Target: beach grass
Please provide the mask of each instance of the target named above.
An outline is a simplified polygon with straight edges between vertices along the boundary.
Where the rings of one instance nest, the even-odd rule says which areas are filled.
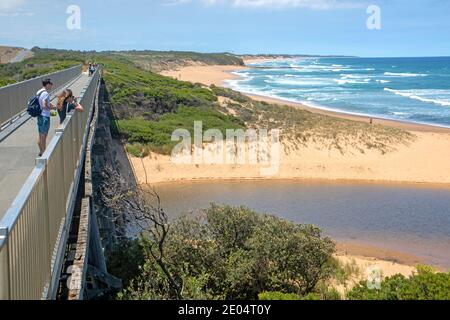
[[[262,101],[256,101],[238,92],[228,89],[211,86],[213,91],[228,99],[222,105],[223,111],[234,114],[245,121],[250,126],[272,129],[278,128],[282,130],[281,140],[285,147],[285,152],[289,153],[293,148],[306,147],[311,143],[322,146],[327,149],[336,149],[344,154],[349,148],[364,153],[368,150],[378,150],[383,154],[394,151],[397,145],[410,143],[415,139],[414,135],[404,130],[387,126],[377,125],[315,113],[292,106],[273,104]]]

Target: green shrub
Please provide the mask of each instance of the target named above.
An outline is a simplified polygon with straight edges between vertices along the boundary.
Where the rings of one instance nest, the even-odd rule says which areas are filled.
[[[150,153],[149,147],[141,144],[139,143],[136,143],[132,144],[127,144],[126,147],[126,151],[135,157],[139,158],[143,158],[147,157]]]
[[[280,292],[263,292],[258,295],[258,299],[261,300],[268,300],[272,301],[281,300],[288,300],[292,301],[296,300],[300,300],[300,298],[298,295],[294,294],[287,294]]]
[[[408,278],[401,275],[397,275],[384,279],[381,283],[381,289],[372,289],[368,288],[365,282],[362,282],[351,290],[347,295],[349,299],[354,300],[450,300],[450,273],[435,273],[430,267],[418,267],[418,272]]]
[[[214,84],[210,86],[210,87],[213,93],[218,96],[222,96],[233,100],[237,102],[242,103],[250,102],[252,100],[245,95],[238,92],[227,88],[215,86]]]
[[[130,282],[140,271],[141,266],[145,264],[144,253],[141,242],[137,239],[132,240],[124,239],[111,250],[107,252],[106,258],[108,267],[108,272],[122,279],[124,288],[128,286]]]
[[[334,245],[330,239],[322,236],[320,230],[311,226],[294,224],[275,217],[260,215],[244,207],[235,207],[211,205],[202,215],[196,218],[183,217],[171,223],[164,247],[164,257],[165,267],[176,281],[189,286],[189,290],[184,290],[182,294],[183,299],[192,299],[198,297],[206,297],[210,299],[244,300],[271,299],[298,299],[316,291],[318,282],[327,279],[330,273],[326,265],[334,251]],[[126,299],[145,299],[149,297],[160,299],[170,299],[174,297],[167,279],[161,272],[160,268],[151,255],[146,255],[146,263],[119,298]],[[144,248],[147,252],[156,245],[151,238],[145,236]]]
[[[334,288],[328,288],[322,292],[321,293],[320,295],[322,300],[341,300],[342,298],[340,293]]]
[[[164,154],[169,154],[174,146],[180,142],[170,140],[173,132],[178,129],[185,129],[189,131],[193,142],[194,132],[194,122],[201,120],[203,125],[203,132],[209,129],[219,129],[225,137],[226,129],[239,129],[243,127],[240,121],[236,118],[222,114],[214,110],[207,108],[192,108],[183,106],[179,108],[177,112],[163,115],[158,121],[151,121],[140,118],[125,120],[119,120],[115,122],[118,130],[123,137],[131,144],[141,144],[148,145],[152,151]],[[138,152],[135,147],[131,147],[129,152],[136,156]]]
[[[300,300],[321,300],[321,298],[319,294],[315,293],[310,293],[306,295]]]

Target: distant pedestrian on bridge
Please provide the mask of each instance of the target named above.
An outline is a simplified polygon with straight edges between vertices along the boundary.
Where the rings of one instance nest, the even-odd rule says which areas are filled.
[[[91,63],[89,63],[89,76],[92,76],[94,73],[95,72],[95,68],[93,64]]]
[[[60,120],[60,125],[62,125],[66,118],[67,114],[74,110],[80,111],[84,111],[83,110],[82,106],[78,103],[76,97],[73,96],[73,93],[71,89],[66,89],[59,95],[58,100],[57,108]]]
[[[50,92],[53,87],[53,84],[50,79],[44,79],[42,83],[43,86],[44,87],[37,92],[37,96],[39,96],[39,104],[42,110],[41,114],[37,118],[39,137],[38,141],[39,151],[39,157],[41,157],[45,151],[46,147],[46,142],[50,127],[50,115],[51,117],[50,111],[55,108],[51,103],[51,99]]]

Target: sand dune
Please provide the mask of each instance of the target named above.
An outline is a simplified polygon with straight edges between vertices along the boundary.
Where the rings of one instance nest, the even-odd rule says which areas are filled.
[[[364,154],[358,150],[348,147],[344,154],[336,149],[330,150],[320,143],[311,143],[306,146],[298,145],[296,150],[291,149],[288,153],[281,152],[279,172],[272,176],[262,176],[260,169],[265,166],[256,166],[251,164],[241,165],[222,164],[218,165],[198,164],[181,165],[172,163],[170,156],[159,155],[154,153],[143,159],[131,158],[139,183],[152,183],[191,180],[246,179],[306,179],[386,182],[403,183],[432,184],[450,186],[450,153],[450,134],[427,132],[413,132],[417,138],[408,145],[396,145],[396,151],[382,154],[377,150],[366,150]],[[147,175],[147,182],[145,176],[145,171]]]

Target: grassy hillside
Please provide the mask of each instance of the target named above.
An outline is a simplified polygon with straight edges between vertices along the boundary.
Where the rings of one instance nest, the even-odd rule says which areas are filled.
[[[90,54],[81,54],[77,52],[41,49],[37,48],[33,48],[32,51],[34,55],[33,57],[18,63],[11,63],[0,65],[0,87],[33,78],[38,76],[57,71],[86,62],[89,58]]]
[[[159,72],[165,70],[169,70],[180,67],[199,64],[210,65],[234,65],[241,66],[245,64],[242,59],[234,55],[227,53],[205,53],[187,52],[171,51],[167,52],[155,51],[129,51],[125,52],[112,53],[118,55],[125,57],[144,69],[155,72]]]
[[[187,82],[179,81],[144,70],[132,64],[125,57],[109,56],[100,56],[96,58],[104,65],[104,77],[113,107],[115,118],[112,126],[115,136],[119,135],[132,144],[129,148],[136,155],[136,148],[141,145],[155,151],[166,154],[170,153],[173,144],[170,140],[172,132],[180,127],[192,131],[194,121],[203,120],[204,129],[217,128],[224,131],[228,128],[243,128],[243,121],[235,117],[221,113],[218,107],[217,97],[211,89]]]

